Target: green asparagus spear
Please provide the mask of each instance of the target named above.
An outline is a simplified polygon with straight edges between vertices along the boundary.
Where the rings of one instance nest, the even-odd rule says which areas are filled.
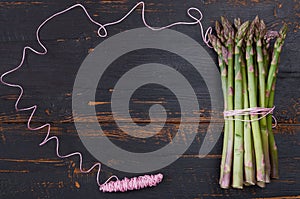
[[[224,37],[226,40],[226,45],[228,52],[227,58],[228,62],[227,89],[227,109],[229,110],[233,110],[234,108],[233,96],[234,90],[234,80],[233,75],[234,71],[233,67],[234,64],[233,59],[234,43],[233,41],[235,33],[233,28],[229,21],[224,17],[221,17],[222,24],[224,31]],[[233,117],[228,117],[228,136],[227,151],[225,161],[224,170],[224,174],[222,179],[220,185],[223,188],[229,188],[230,184],[231,175],[232,159],[233,154],[234,132],[234,124]]]
[[[248,85],[249,97],[250,107],[253,108],[257,107],[257,92],[256,90],[257,88],[255,84],[255,80],[253,56],[253,46],[252,48],[254,29],[254,23],[251,23],[246,37],[247,41],[246,52],[247,70],[248,76]],[[264,154],[263,153],[262,142],[261,138],[260,127],[257,115],[251,115],[251,117],[252,123],[251,121],[253,140],[254,144],[256,171],[256,180],[259,182],[264,182],[265,180]]]
[[[224,100],[224,110],[227,110],[227,70],[226,65],[224,60],[226,59],[224,53],[222,53],[222,47],[224,48],[222,45],[220,40],[213,35],[209,35],[209,38],[212,45],[214,49],[218,55],[218,61],[220,69],[221,75],[221,81],[223,94]],[[225,160],[226,156],[228,139],[228,120],[225,120],[224,129],[223,148],[222,153],[222,157],[220,169],[220,182],[222,181],[224,173]]]
[[[278,70],[279,56],[286,37],[287,29],[287,25],[285,24],[279,32],[279,36],[276,41],[275,41],[273,54],[271,64],[268,75],[267,83],[266,96],[266,106],[270,108],[274,106],[274,97],[276,78],[276,74]],[[272,116],[268,114],[267,118],[268,122],[269,137],[270,147],[269,147],[271,159],[271,165],[272,177],[275,178],[279,178],[278,169],[278,156],[277,147],[275,141],[275,140],[272,129]]]
[[[245,175],[244,173],[245,179],[245,184],[248,185],[254,185],[255,183],[255,174],[253,161],[253,141],[251,131],[251,123],[249,122],[244,122],[244,165]],[[248,88],[247,79],[246,64],[245,57],[244,54],[241,58],[242,79],[243,85],[243,103],[244,109],[250,108],[249,107],[249,103]],[[246,121],[250,121],[250,116],[245,114],[244,119]]]
[[[233,166],[233,181],[232,186],[235,188],[243,188],[243,169],[244,149],[243,142],[244,144],[243,135],[244,128],[243,123],[243,116],[238,115],[234,117],[235,119],[234,149]],[[240,26],[236,34],[235,39],[235,56],[234,54],[235,59],[234,63],[235,77],[234,101],[234,106],[235,110],[239,110],[243,109],[243,94],[242,73],[240,64],[241,54],[241,48],[244,36],[249,25],[249,22],[247,21]]]
[[[263,21],[258,19],[258,17],[257,16],[255,20],[256,22],[256,27],[255,31],[256,39],[256,50],[257,54],[258,72],[259,76],[258,81],[259,87],[258,85],[259,91],[259,106],[261,107],[265,107],[266,105],[266,90],[265,92],[266,86],[266,75],[263,56],[262,47],[262,40],[266,33],[266,27]],[[260,119],[260,127],[262,139],[263,147],[265,162],[265,182],[269,183],[270,181],[270,169],[271,171],[269,152],[269,142],[268,137],[267,122],[266,117],[264,117]]]

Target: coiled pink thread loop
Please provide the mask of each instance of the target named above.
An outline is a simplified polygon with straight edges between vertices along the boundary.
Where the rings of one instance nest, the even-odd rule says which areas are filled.
[[[161,174],[157,174],[155,175],[147,175],[131,178],[129,179],[127,178],[122,179],[124,180],[110,181],[111,179],[110,177],[107,181],[99,187],[100,191],[107,192],[125,192],[129,190],[136,190],[148,187],[152,187],[155,186],[161,182],[163,178],[163,175]]]

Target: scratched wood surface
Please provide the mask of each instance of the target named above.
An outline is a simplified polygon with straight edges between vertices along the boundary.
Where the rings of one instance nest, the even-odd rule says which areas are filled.
[[[225,1],[207,0],[196,1],[146,0],[146,18],[152,26],[161,26],[172,22],[189,20],[185,11],[192,6],[200,8],[204,15],[203,23],[206,28],[222,15],[228,16],[229,18],[240,17],[244,20],[252,19],[257,15],[264,19],[270,28],[278,29],[282,22],[288,23],[289,31],[282,54],[275,101],[276,107],[275,115],[278,121],[275,134],[279,149],[280,179],[274,180],[264,189],[256,187],[248,187],[243,190],[222,190],[218,185],[219,168],[222,145],[222,136],[208,156],[201,158],[197,155],[207,129],[210,113],[210,101],[208,92],[201,77],[195,76],[193,71],[182,59],[153,50],[143,51],[136,51],[115,63],[114,69],[107,72],[104,85],[98,92],[106,95],[97,97],[90,105],[95,105],[99,119],[108,137],[118,146],[129,151],[138,152],[146,152],[156,150],[170,142],[175,133],[179,123],[178,102],[171,92],[160,86],[141,89],[133,96],[130,104],[133,120],[141,125],[149,123],[148,109],[151,104],[161,104],[168,108],[168,127],[151,139],[140,139],[128,136],[117,128],[109,111],[110,103],[108,95],[113,91],[113,85],[124,71],[124,65],[157,62],[169,65],[177,69],[185,69],[186,76],[193,83],[199,102],[201,117],[198,134],[189,149],[174,163],[158,171],[165,175],[164,181],[157,187],[133,192],[108,194],[99,192],[95,180],[96,170],[89,174],[80,174],[78,167],[78,158],[74,157],[61,160],[56,157],[54,141],[42,147],[37,147],[45,135],[45,130],[32,132],[26,129],[27,113],[17,113],[14,109],[14,103],[18,95],[18,90],[1,85],[0,92],[0,198],[169,198],[300,198],[300,158],[299,154],[300,136],[300,69],[299,65],[300,61],[300,0],[280,1],[262,1],[258,0],[246,1],[229,0]],[[25,95],[20,103],[21,107],[38,104],[39,108],[33,119],[34,127],[50,121],[52,127],[52,134],[60,137],[61,143],[60,153],[64,154],[76,151],[83,152],[85,169],[97,161],[83,146],[77,134],[72,117],[72,89],[76,73],[85,57],[103,40],[96,35],[97,28],[89,22],[79,8],[50,21],[40,33],[50,53],[44,56],[39,56],[29,53],[22,69],[6,78],[7,81],[23,84],[25,91]],[[26,44],[39,48],[35,38],[35,31],[38,25],[50,15],[75,3],[83,3],[96,21],[104,23],[116,20],[125,14],[136,3],[133,1],[11,1],[0,1],[0,72],[2,73],[19,64],[22,49]],[[143,26],[139,9],[121,24],[107,28],[110,36],[126,30]],[[203,45],[197,26],[180,26],[173,29],[188,35]],[[137,175],[114,170],[104,165],[101,174],[101,182],[113,174],[123,177]],[[205,47],[211,56],[216,60],[213,51]],[[128,119],[124,118],[124,122],[133,122]],[[186,141],[183,136],[181,142]],[[88,116],[85,121],[89,121]]]

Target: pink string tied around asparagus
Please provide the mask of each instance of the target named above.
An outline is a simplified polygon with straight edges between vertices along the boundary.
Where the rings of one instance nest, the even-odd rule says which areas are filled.
[[[245,122],[249,122],[258,121],[270,114],[272,114],[275,108],[275,106],[271,107],[273,108],[258,107],[242,109],[234,110],[227,110],[223,112],[225,121],[226,120],[237,120]],[[236,116],[244,116],[246,115],[262,115],[259,117],[254,119],[248,120],[236,118],[231,119],[227,117]],[[274,118],[275,123],[273,127],[273,128],[277,126],[277,122],[276,118],[272,115],[273,120]]]
[[[100,186],[99,190],[105,192],[125,192],[129,190],[136,190],[148,187],[152,187],[155,186],[161,182],[163,178],[163,175],[159,173],[160,174],[152,175],[146,175],[137,177],[129,178],[125,178],[122,180],[120,180],[114,176],[110,177],[105,183]],[[113,178],[115,178],[118,180],[114,181],[109,181]]]

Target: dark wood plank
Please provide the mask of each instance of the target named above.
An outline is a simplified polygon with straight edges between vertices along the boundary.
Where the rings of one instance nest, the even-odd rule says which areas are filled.
[[[108,194],[98,193],[97,187],[95,183],[95,177],[96,171],[89,174],[81,174],[78,169],[77,158],[70,158],[63,160],[56,158],[54,151],[54,143],[52,142],[38,149],[38,144],[43,137],[43,133],[35,133],[24,129],[24,125],[20,124],[16,124],[13,129],[10,124],[2,125],[1,137],[0,174],[2,180],[1,187],[1,193],[5,196],[19,196],[22,194],[30,196],[36,196],[53,198],[54,197],[63,197],[59,194],[64,194],[65,197],[74,197],[85,196],[91,198],[98,197],[113,198],[122,195],[118,194]],[[140,191],[125,193],[123,197],[141,197],[150,198],[165,197],[180,198],[226,196],[236,197],[240,196],[249,197],[265,197],[289,195],[295,195],[299,186],[299,181],[297,175],[299,171],[299,160],[298,153],[291,153],[291,151],[298,151],[300,143],[298,134],[300,127],[287,125],[281,125],[275,130],[275,135],[278,142],[279,149],[280,173],[280,179],[274,180],[264,189],[253,187],[248,187],[243,190],[223,190],[219,188],[218,183],[221,144],[220,140],[210,154],[204,158],[200,158],[197,154],[203,139],[196,139],[186,153],[174,163],[161,170],[165,175],[164,183],[154,189],[149,189]],[[61,151],[62,154],[77,150],[81,151],[84,155],[86,168],[96,161],[86,150],[81,144],[81,142],[71,124],[61,124],[61,127],[53,128],[53,135],[58,135],[61,139],[62,144]],[[113,173],[121,176],[135,176],[132,174],[115,171],[104,165],[101,179],[103,180]],[[140,143],[136,140],[127,140],[117,143],[125,147],[134,144],[144,144],[143,147],[147,149],[150,144]],[[116,135],[110,130],[109,138],[113,140],[123,140],[122,137]],[[204,125],[200,130],[200,138],[205,132]]]

